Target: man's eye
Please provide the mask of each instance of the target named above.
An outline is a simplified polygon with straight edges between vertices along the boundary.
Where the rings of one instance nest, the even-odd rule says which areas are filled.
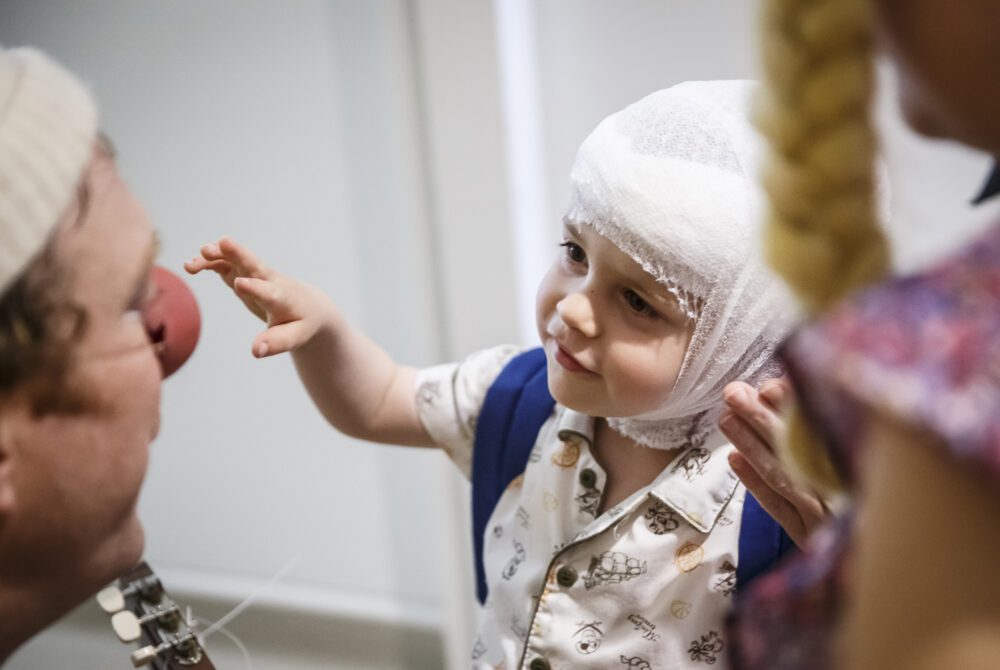
[[[586,255],[583,249],[576,243],[569,241],[565,241],[559,245],[559,246],[565,249],[565,253],[567,257],[570,260],[576,263],[582,263],[586,261]]]
[[[626,289],[624,293],[624,297],[629,307],[636,312],[648,316],[659,316],[647,302],[631,289]]]
[[[138,289],[130,300],[126,311],[142,311],[150,304],[155,297],[157,292],[157,287],[153,281],[149,280]]]

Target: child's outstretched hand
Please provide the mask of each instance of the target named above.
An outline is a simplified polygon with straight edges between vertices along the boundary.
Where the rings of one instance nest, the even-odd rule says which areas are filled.
[[[267,323],[268,328],[253,340],[252,354],[258,358],[291,351],[307,343],[332,316],[335,310],[332,303],[319,289],[295,280],[264,265],[250,250],[226,236],[217,241],[201,247],[199,256],[185,263],[185,270],[193,275],[205,270],[214,271],[230,286],[251,312]]]
[[[822,523],[828,515],[828,511],[818,494],[809,487],[794,480],[773,450],[785,431],[785,424],[780,415],[781,408],[792,400],[790,384],[783,378],[765,381],[759,392],[744,382],[733,382],[727,385],[723,392],[726,407],[719,421],[720,429],[736,448],[730,455],[730,463],[736,473],[765,510],[778,521],[795,543],[801,546],[813,529]]]

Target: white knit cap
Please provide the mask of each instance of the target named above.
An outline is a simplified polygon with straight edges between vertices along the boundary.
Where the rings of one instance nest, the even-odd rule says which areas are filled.
[[[92,153],[97,131],[97,110],[91,95],[80,81],[45,55],[31,48],[0,49],[0,296],[43,247],[60,218],[71,202]]]
[[[772,354],[786,331],[793,304],[782,283],[765,267],[757,243],[763,200],[754,172],[762,144],[748,120],[753,83],[746,81],[687,82],[650,95],[604,120],[582,144],[571,175],[572,191],[566,220],[592,226],[670,290],[694,323],[694,331],[673,389],[663,405],[639,416],[608,418],[613,429],[647,446],[667,449],[708,439],[723,408],[722,389],[729,381],[742,380],[754,385],[778,372]]]

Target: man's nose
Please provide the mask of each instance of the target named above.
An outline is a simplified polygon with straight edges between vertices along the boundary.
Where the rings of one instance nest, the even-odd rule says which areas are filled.
[[[575,292],[569,294],[557,303],[556,308],[560,317],[567,326],[578,331],[586,337],[597,337],[599,331],[592,298],[581,292]]]
[[[152,272],[152,280],[156,288],[156,295],[143,311],[143,321],[150,339],[156,347],[164,379],[181,367],[191,355],[199,339],[201,320],[197,301],[185,282],[177,275],[163,267],[155,266]]]

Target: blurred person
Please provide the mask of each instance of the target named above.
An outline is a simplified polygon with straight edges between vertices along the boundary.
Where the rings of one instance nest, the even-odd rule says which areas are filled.
[[[168,314],[173,299],[163,291],[178,289],[162,270],[152,267],[158,244],[148,218],[119,175],[111,146],[97,131],[98,113],[91,95],[74,76],[40,52],[30,49],[0,49],[0,663],[18,646],[139,561],[145,540],[135,507],[147,466],[149,445],[159,430],[160,387],[164,373],[177,368],[193,347],[197,329],[193,296],[180,297],[187,310]],[[167,332],[188,333],[178,350],[167,339]]]
[[[993,48],[1000,23],[1000,3],[990,0],[772,0],[765,3],[763,45],[768,88],[759,110],[759,123],[773,147],[766,183],[772,208],[768,237],[771,261],[817,318],[790,337],[780,352],[793,381],[799,409],[786,426],[767,415],[772,437],[788,431],[791,463],[809,482],[796,484],[781,472],[771,492],[786,502],[817,489],[841,503],[835,521],[813,534],[805,554],[757,581],[743,597],[732,630],[735,667],[747,669],[900,668],[996,668],[1000,662],[1000,540],[996,532],[1000,511],[1000,229],[995,225],[966,247],[917,275],[886,279],[889,247],[875,222],[872,172],[877,142],[868,119],[874,47],[885,53],[898,71],[900,103],[909,126],[927,136],[955,141],[1000,156],[1000,64]],[[757,475],[775,464],[764,448],[761,463],[747,450],[748,461]],[[994,196],[1000,186],[996,167],[978,201]]]

